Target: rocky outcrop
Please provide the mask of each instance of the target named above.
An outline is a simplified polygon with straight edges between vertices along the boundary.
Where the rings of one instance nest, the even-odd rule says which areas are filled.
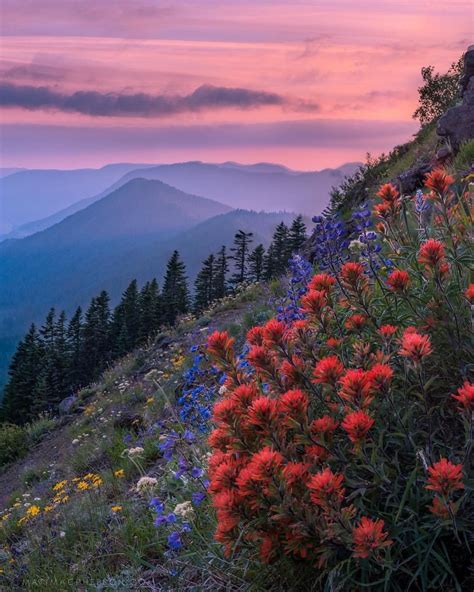
[[[448,110],[439,120],[437,126],[437,132],[439,136],[448,140],[452,147],[457,149],[463,142],[474,138],[474,46],[470,46],[465,54],[464,63],[464,74],[461,82],[462,88],[462,102]]]

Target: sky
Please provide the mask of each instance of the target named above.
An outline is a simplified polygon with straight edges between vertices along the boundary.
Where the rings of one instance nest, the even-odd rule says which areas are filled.
[[[2,0],[0,11],[0,166],[55,168],[97,167],[112,162],[166,163],[187,160],[257,162],[276,162],[301,170],[315,170],[364,159],[367,152],[378,154],[410,139],[419,126],[410,116],[416,107],[421,67],[431,64],[443,73],[473,41],[473,4],[472,0],[20,0]]]

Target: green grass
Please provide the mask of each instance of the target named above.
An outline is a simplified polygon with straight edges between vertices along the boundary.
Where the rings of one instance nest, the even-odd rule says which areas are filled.
[[[471,166],[474,162],[474,139],[466,142],[462,144],[455,158],[453,163],[453,167],[456,172],[464,173],[469,171]]]

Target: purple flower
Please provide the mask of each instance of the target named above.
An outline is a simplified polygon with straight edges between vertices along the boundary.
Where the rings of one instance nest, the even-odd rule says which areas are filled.
[[[193,478],[197,478],[201,477],[204,473],[203,469],[199,467],[193,467],[191,470],[191,475]]]
[[[168,545],[172,550],[179,550],[182,546],[181,536],[180,533],[175,531],[170,534],[167,539]]]
[[[192,494],[192,502],[197,506],[198,506],[203,502],[206,497],[206,493],[204,492],[196,492]]]

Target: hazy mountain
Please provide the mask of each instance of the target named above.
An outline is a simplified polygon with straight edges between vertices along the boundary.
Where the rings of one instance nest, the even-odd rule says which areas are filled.
[[[6,167],[0,167],[0,178],[2,178],[12,174],[15,173],[26,170],[26,169],[18,167],[14,167],[10,168]]]
[[[99,169],[53,170],[20,170],[7,175],[0,178],[0,233],[7,233],[18,226],[47,217],[67,207],[81,199],[100,193],[129,171],[139,168],[144,168],[149,165],[129,164],[125,163],[108,165]]]

